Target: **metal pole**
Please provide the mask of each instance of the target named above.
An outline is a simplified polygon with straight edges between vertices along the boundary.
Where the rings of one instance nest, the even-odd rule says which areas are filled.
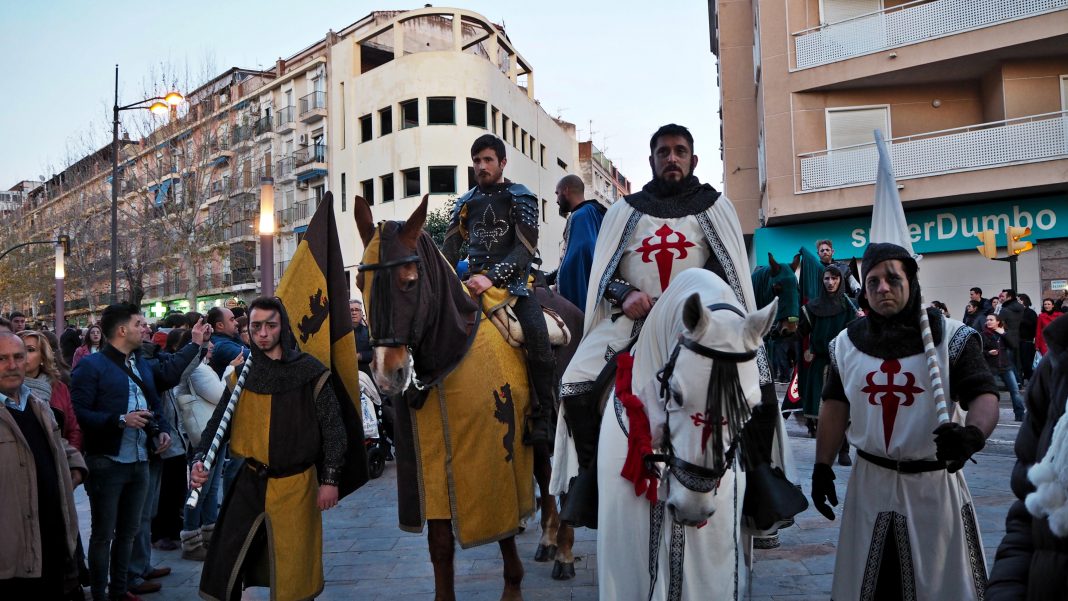
[[[275,290],[274,283],[273,238],[273,234],[261,234],[260,238],[261,254],[261,294],[266,297],[270,297],[274,296]]]
[[[110,275],[110,304],[117,303],[118,239],[117,209],[119,184],[118,167],[119,139],[118,73],[118,64],[115,64],[115,93],[113,109],[112,171],[111,210],[111,252]]]
[[[62,334],[65,329],[65,315],[64,292],[64,278],[56,278],[55,287],[56,292],[55,305],[55,332],[57,336]]]
[[[1018,255],[1011,255],[1007,258],[1010,265],[1010,272],[1011,288],[1014,294],[1018,294],[1017,267]]]

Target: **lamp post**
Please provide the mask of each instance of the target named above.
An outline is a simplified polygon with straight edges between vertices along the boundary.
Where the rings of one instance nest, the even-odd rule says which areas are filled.
[[[166,114],[171,106],[176,106],[185,100],[179,92],[171,92],[163,97],[154,97],[126,105],[120,107],[118,97],[118,64],[115,64],[115,80],[113,112],[112,168],[111,213],[111,254],[110,277],[110,303],[115,304],[117,300],[118,244],[118,230],[117,213],[119,184],[118,167],[119,141],[119,113],[126,110],[143,109],[149,110],[155,114]]]
[[[55,332],[58,337],[65,329],[65,319],[64,290],[65,268],[65,248],[63,243],[56,243],[55,248],[55,310],[54,314],[55,320]]]
[[[260,208],[259,223],[261,275],[261,295],[267,297],[275,296],[274,279],[273,243],[275,229],[274,212],[274,195],[273,178],[266,177],[260,179]]]

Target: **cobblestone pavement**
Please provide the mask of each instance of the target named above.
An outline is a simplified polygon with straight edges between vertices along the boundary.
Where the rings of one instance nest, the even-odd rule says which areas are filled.
[[[394,468],[391,462],[382,478],[373,481],[324,516],[324,565],[327,586],[319,600],[399,601],[428,601],[433,599],[433,580],[425,536],[405,533],[397,529]],[[811,508],[798,517],[796,526],[781,531],[781,548],[756,551],[748,598],[757,601],[805,601],[829,598],[839,521],[829,522]],[[1011,446],[1018,428],[1009,405],[1003,399],[1000,424],[976,463],[964,468],[975,502],[989,568],[1004,533],[1004,518],[1012,499],[1008,481],[1014,460]],[[576,530],[576,579],[563,582],[550,579],[551,563],[541,564],[532,560],[539,534],[532,528],[517,537],[526,572],[523,584],[525,600],[591,600],[597,598],[595,546],[595,531],[583,529]],[[500,553],[496,544],[456,552],[456,585],[459,599],[477,601],[498,600],[502,586]],[[162,579],[163,591],[143,597],[147,601],[196,600],[201,563],[182,560],[178,551],[154,551],[154,564],[172,567],[174,573]],[[790,418],[788,428],[801,484],[808,495],[815,444],[802,426]],[[84,541],[89,538],[89,506],[82,487],[75,493]],[[839,499],[843,501],[851,468],[835,466]],[[266,589],[249,589],[243,597],[247,600],[269,600]]]

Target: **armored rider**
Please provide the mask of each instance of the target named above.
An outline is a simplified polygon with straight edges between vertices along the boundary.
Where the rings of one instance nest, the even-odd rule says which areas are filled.
[[[477,185],[457,200],[443,244],[443,254],[454,267],[461,258],[461,247],[466,241],[469,260],[469,278],[464,282],[472,296],[480,296],[492,287],[500,288],[516,298],[513,311],[523,331],[528,371],[535,398],[524,433],[524,442],[531,445],[548,444],[551,436],[551,418],[554,405],[555,364],[541,307],[535,297],[528,281],[538,242],[539,205],[536,196],[524,186],[507,180],[503,174],[507,162],[505,144],[494,135],[486,134],[476,139],[471,148],[472,161]]]

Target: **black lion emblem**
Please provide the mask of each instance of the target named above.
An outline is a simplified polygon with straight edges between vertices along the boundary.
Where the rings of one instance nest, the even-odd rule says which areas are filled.
[[[322,289],[318,289],[314,296],[309,297],[309,302],[310,314],[303,316],[298,324],[298,328],[300,332],[300,339],[302,343],[306,343],[310,337],[319,331],[329,314],[329,300],[323,293]]]

